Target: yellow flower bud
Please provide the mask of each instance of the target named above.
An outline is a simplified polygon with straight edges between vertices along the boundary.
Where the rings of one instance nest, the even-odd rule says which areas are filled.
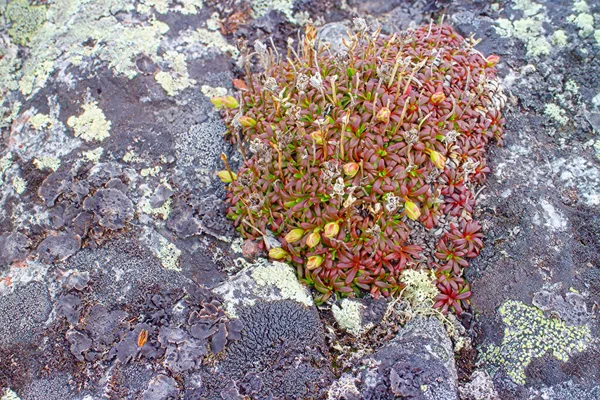
[[[430,158],[433,164],[438,168],[443,170],[445,166],[446,160],[446,158],[440,153],[436,151],[430,149],[429,154]]]
[[[432,95],[430,99],[432,104],[436,104],[435,105],[442,103],[446,98],[445,94],[441,91],[440,91],[433,94]]]
[[[407,198],[405,198],[405,211],[409,219],[416,220],[420,217],[421,211],[420,213],[420,208],[413,202],[411,201]]]
[[[354,177],[357,174],[359,170],[359,166],[357,163],[353,162],[349,162],[349,163],[344,164],[343,168],[344,174],[350,177]]]
[[[257,123],[256,120],[250,117],[246,116],[242,116],[240,117],[239,118],[239,122],[242,126],[247,127],[252,127],[256,126]]]
[[[312,139],[314,140],[316,144],[322,144],[323,142],[323,134],[321,130],[318,130],[311,133],[311,135]]]
[[[306,242],[307,246],[311,248],[315,247],[316,246],[320,243],[321,237],[319,233],[317,232],[312,232],[312,233],[308,235]]]
[[[235,173],[227,171],[228,170],[221,170],[217,174],[221,181],[225,183],[230,183],[234,180],[237,180],[237,176]],[[232,178],[233,176],[233,180]]]
[[[489,67],[494,67],[498,63],[500,59],[499,56],[495,55],[491,55],[487,57],[486,62],[486,66]]]
[[[329,238],[331,238],[335,236],[339,233],[340,229],[339,223],[335,222],[330,222],[325,225],[324,230],[324,235]]]
[[[312,256],[308,258],[307,263],[307,269],[309,270],[313,270],[317,268],[322,264],[324,260],[322,256]]]
[[[278,260],[286,258],[288,255],[288,253],[284,250],[282,248],[278,247],[279,248],[273,248],[269,250],[269,257],[273,259]]]
[[[224,105],[229,108],[233,109],[238,107],[239,105],[238,101],[232,96],[230,94],[223,99],[223,105]]]
[[[291,230],[285,237],[286,242],[290,243],[294,243],[302,238],[304,234],[304,230],[300,228],[296,228],[296,229]]]
[[[389,108],[387,107],[383,107],[377,112],[376,116],[376,120],[380,122],[388,123],[390,119],[391,112]]]
[[[219,109],[223,107],[224,103],[223,104],[224,98],[222,97],[213,97],[210,99],[211,103],[215,106],[215,108]]]

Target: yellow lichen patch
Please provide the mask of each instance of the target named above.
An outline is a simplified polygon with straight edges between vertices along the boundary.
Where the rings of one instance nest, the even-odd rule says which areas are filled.
[[[160,71],[155,75],[155,79],[165,90],[169,96],[173,96],[196,83],[196,80],[190,78],[188,73],[187,66],[186,57],[184,54],[173,51],[168,51],[163,58],[168,66],[168,71]]]
[[[556,46],[563,47],[568,43],[568,38],[564,30],[558,30],[553,33],[553,34],[551,38],[552,43]]]
[[[500,315],[506,327],[503,340],[500,346],[492,345],[482,354],[482,361],[494,369],[502,368],[514,382],[520,384],[526,384],[525,369],[533,359],[549,354],[561,361],[567,361],[572,354],[585,350],[590,342],[591,335],[589,326],[569,326],[564,322],[558,319],[545,317],[541,310],[518,301],[508,300],[499,309]]]
[[[565,124],[570,120],[567,116],[566,111],[557,105],[552,103],[545,104],[544,113],[545,114],[561,124]]]
[[[160,166],[154,166],[156,167],[151,167],[145,168],[140,171],[140,174],[142,177],[155,176],[162,170],[162,167]]]
[[[60,167],[61,161],[57,157],[47,156],[41,156],[43,157],[35,158],[33,162],[33,163],[36,167],[37,168],[41,170],[48,169],[55,171]]]
[[[95,141],[101,141],[109,137],[111,122],[107,120],[102,110],[97,106],[97,102],[93,102],[82,105],[84,112],[79,116],[71,116],[67,121],[67,125],[73,128],[75,137],[78,137],[88,142]]]
[[[54,119],[49,116],[45,114],[37,114],[32,117],[29,120],[30,125],[36,130],[47,129],[52,128],[54,124]]]
[[[12,153],[8,153],[8,154],[0,158],[0,184],[1,186],[4,182],[3,177],[5,172],[11,167],[12,163]]]
[[[17,44],[26,45],[29,40],[37,34],[46,19],[46,7],[42,5],[31,5],[28,0],[12,0],[6,5],[5,14],[5,18],[8,25],[8,34]]]
[[[85,158],[87,160],[96,163],[99,161],[104,151],[104,150],[101,146],[96,149],[82,152],[82,154]]]
[[[312,299],[308,293],[307,288],[302,285],[296,277],[293,269],[287,264],[275,261],[273,263],[258,266],[252,271],[251,276],[259,287],[274,286],[278,289],[282,298],[294,300],[309,307],[313,305]]]
[[[23,179],[22,178],[17,176],[13,180],[12,184],[14,189],[17,194],[21,194],[25,191],[27,184],[27,182]]]
[[[226,96],[227,92],[227,89],[223,87],[212,87],[208,85],[202,85],[201,90],[204,95],[209,98],[218,97],[222,97]]]
[[[239,52],[237,48],[228,43],[226,39],[217,31],[212,31],[201,28],[194,31],[189,31],[182,34],[182,40],[189,45],[191,45],[199,42],[207,46],[209,49],[213,49],[221,53],[230,53],[235,58],[239,57]]]
[[[172,243],[166,239],[160,236],[160,247],[156,254],[160,260],[163,267],[170,270],[181,271],[181,267],[179,265],[179,259],[181,255],[181,251]]]
[[[149,199],[145,199],[142,204],[140,208],[143,213],[157,217],[161,218],[162,220],[166,220],[169,216],[171,211],[172,199],[169,198],[164,202],[162,206],[155,208],[151,206]]]

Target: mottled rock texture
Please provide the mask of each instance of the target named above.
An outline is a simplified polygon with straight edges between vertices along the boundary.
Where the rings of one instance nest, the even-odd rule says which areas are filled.
[[[599,399],[600,354],[598,350],[600,285],[600,5],[592,1],[417,1],[350,1],[74,0],[48,1],[0,0],[0,257],[0,398],[7,399],[174,398],[255,399],[452,398],[473,398],[530,399]],[[239,39],[273,41],[282,51],[309,16],[319,26],[334,22],[319,37],[342,35],[354,16],[363,16],[371,28],[380,25],[385,33],[442,18],[464,35],[482,39],[475,48],[500,55],[499,73],[508,96],[505,147],[491,149],[487,161],[492,171],[479,195],[475,216],[484,227],[485,247],[466,272],[474,293],[470,307],[452,333],[454,355],[439,323],[425,319],[377,339],[350,340],[349,351],[341,353],[332,335],[345,335],[330,314],[329,305],[317,310],[302,285],[290,286],[286,270],[273,268],[251,274],[261,259],[243,260],[241,252],[253,253],[236,241],[231,223],[225,219],[224,191],[216,176],[224,152],[236,168],[242,158],[221,136],[225,129],[208,98],[234,91],[232,79],[243,77],[236,44]],[[339,365],[364,365],[362,373],[340,369]],[[562,332],[550,350],[543,338]],[[451,362],[456,359],[457,382]]]

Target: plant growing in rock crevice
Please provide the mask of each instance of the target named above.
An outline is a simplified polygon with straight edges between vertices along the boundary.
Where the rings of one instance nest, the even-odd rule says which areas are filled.
[[[320,292],[315,301],[322,302],[334,294],[350,296],[366,291],[375,296],[400,294],[403,288],[400,278],[404,269],[434,269],[440,294],[436,299],[436,307],[461,313],[472,292],[462,276],[470,258],[477,256],[483,245],[480,225],[472,217],[476,185],[482,183],[488,171],[484,156],[490,140],[502,141],[504,120],[500,114],[505,100],[496,78],[497,56],[486,57],[473,48],[477,41],[461,37],[448,26],[432,25],[390,36],[369,32],[363,20],[357,20],[345,52],[333,53],[322,45],[315,51],[316,31],[310,25],[298,49],[289,44],[284,56],[256,41],[254,54],[245,56],[247,62],[255,54],[265,71],[260,74],[248,74],[237,99],[231,96],[211,99],[224,116],[232,142],[238,145],[245,161],[236,174],[228,168],[219,175],[228,184],[229,214],[241,235],[248,240],[265,239],[260,243],[272,258],[292,262],[300,278]],[[436,249],[426,249],[416,243],[413,233],[416,224],[422,224],[431,232],[442,232]]]

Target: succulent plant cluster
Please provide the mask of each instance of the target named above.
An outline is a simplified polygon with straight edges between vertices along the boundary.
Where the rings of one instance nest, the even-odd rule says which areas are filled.
[[[470,258],[475,257],[483,247],[481,226],[472,218],[476,187],[486,179],[486,147],[491,140],[502,141],[504,120],[501,113],[505,100],[496,78],[497,55],[485,56],[475,49],[476,40],[463,38],[447,25],[432,25],[390,36],[369,31],[363,20],[357,20],[343,51],[335,52],[323,45],[315,49],[316,30],[309,26],[298,49],[289,42],[286,56],[256,41],[254,53],[244,55],[247,61],[256,56],[265,70],[260,75],[247,70],[246,82],[237,81],[240,96],[211,99],[225,118],[231,140],[240,148],[244,161],[238,172],[233,172],[224,158],[227,169],[218,174],[228,184],[229,218],[233,219],[240,234],[248,240],[258,240],[271,258],[293,263],[300,278],[320,292],[315,301],[324,302],[333,295],[350,296],[366,291],[375,296],[400,294],[403,286],[399,279],[404,269],[434,269],[440,293],[434,305],[444,311],[462,312],[472,292],[462,276]],[[439,235],[436,249],[425,249],[414,241],[414,229],[419,224]]]

